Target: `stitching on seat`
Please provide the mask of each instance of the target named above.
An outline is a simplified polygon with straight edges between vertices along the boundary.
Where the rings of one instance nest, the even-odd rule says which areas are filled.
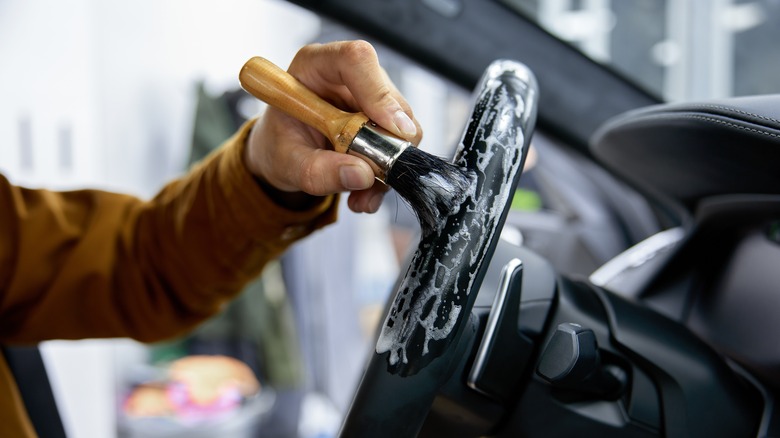
[[[701,104],[700,107],[718,109],[722,110],[729,111],[745,115],[750,116],[764,120],[774,122],[780,124],[780,120],[756,114],[741,110],[719,105],[707,104]]]
[[[713,122],[747,131],[761,134],[769,136],[776,138],[780,138],[780,135],[756,129],[743,126],[733,123],[705,116],[693,115],[685,115],[682,117],[689,118],[698,119],[706,121]]]

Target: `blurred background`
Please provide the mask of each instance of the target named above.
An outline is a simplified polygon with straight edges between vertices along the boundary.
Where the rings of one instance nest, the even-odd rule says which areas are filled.
[[[116,0],[0,0],[0,171],[15,184],[61,190],[90,187],[149,197],[230,135],[242,121],[261,112],[263,107],[238,89],[237,72],[248,58],[258,54],[286,67],[299,47],[311,42],[356,38],[356,34],[282,0],[176,0],[123,2]],[[273,398],[261,407],[263,414],[252,416],[280,436],[333,436],[350,401],[383,306],[418,227],[412,215],[398,199],[389,195],[379,214],[357,216],[343,206],[339,223],[296,245],[243,293],[237,304],[184,339],[147,346],[125,339],[46,342],[41,348],[68,435],[76,438],[122,436],[174,436],[183,430],[158,421],[151,424],[128,414],[126,400],[139,385],[159,381],[172,362],[191,355],[224,355],[241,360]],[[507,6],[538,21],[545,29],[573,45],[598,62],[606,63],[668,102],[780,91],[780,25],[780,1],[696,0],[502,0]],[[421,147],[435,154],[451,158],[470,110],[469,93],[378,45],[380,59],[411,104],[426,133]],[[530,186],[515,208],[533,211],[545,208]],[[577,264],[585,275],[605,260]],[[420,0],[435,9],[459,2]]]

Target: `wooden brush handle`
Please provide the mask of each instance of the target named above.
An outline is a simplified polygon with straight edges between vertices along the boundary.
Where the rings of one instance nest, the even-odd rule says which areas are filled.
[[[239,75],[239,80],[243,88],[257,98],[310,126],[316,129],[328,138],[336,151],[346,153],[354,138],[369,118],[363,113],[350,113],[338,109],[315,94],[294,77],[271,62],[261,57],[253,57],[244,64]]]

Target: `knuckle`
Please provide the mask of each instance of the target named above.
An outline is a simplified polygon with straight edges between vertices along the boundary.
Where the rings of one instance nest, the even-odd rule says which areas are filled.
[[[294,59],[305,58],[311,55],[319,50],[322,44],[318,43],[311,43],[305,45],[299,49],[294,58]]]
[[[395,102],[392,92],[387,86],[383,86],[376,90],[375,100],[378,102]]]
[[[317,165],[316,154],[311,154],[301,161],[297,178],[299,182],[300,189],[309,194],[317,196],[325,194],[326,189],[323,177],[322,169]]]
[[[322,44],[318,43],[311,43],[302,47],[297,51],[290,64],[288,70],[294,70],[302,65],[305,65],[308,60],[316,56],[319,51],[321,51]]]
[[[352,65],[356,65],[374,61],[377,57],[374,47],[368,42],[364,40],[357,40],[344,43],[341,47],[340,55],[345,59],[348,64]]]

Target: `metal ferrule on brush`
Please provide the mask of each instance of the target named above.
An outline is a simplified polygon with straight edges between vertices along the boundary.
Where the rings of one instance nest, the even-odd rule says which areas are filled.
[[[348,150],[348,153],[365,159],[372,167],[377,178],[386,183],[387,174],[393,166],[398,158],[406,148],[411,146],[410,142],[395,137],[373,123],[369,122],[363,126],[353,140]]]

